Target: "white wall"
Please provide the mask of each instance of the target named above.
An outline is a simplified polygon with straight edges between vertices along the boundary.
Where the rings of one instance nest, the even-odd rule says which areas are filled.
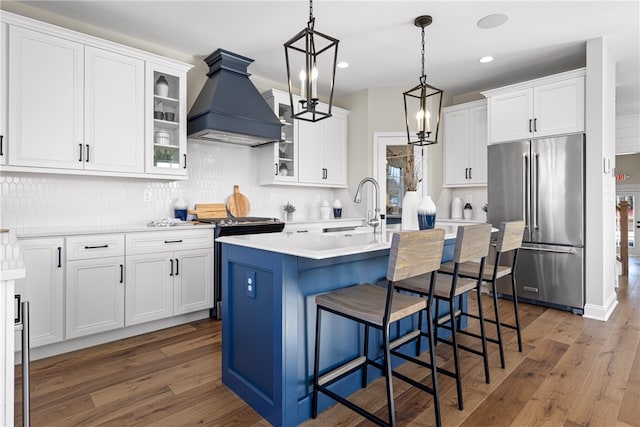
[[[615,158],[615,63],[607,47],[606,40],[600,38],[587,41],[586,110],[586,229],[585,286],[586,300],[584,316],[606,321],[617,305],[615,289],[615,184],[614,176]]]

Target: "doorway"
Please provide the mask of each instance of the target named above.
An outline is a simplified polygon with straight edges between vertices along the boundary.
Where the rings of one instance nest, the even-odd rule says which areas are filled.
[[[640,190],[635,186],[631,186],[637,188],[625,187],[618,185],[616,192],[616,205],[620,203],[620,201],[626,201],[629,203],[628,218],[628,234],[629,256],[640,256],[640,214],[638,211],[638,203],[640,203]],[[621,238],[620,231],[619,214],[617,214],[616,223],[616,247],[619,252]]]
[[[387,224],[399,224],[401,220],[401,208],[404,195],[407,190],[407,181],[412,181],[405,172],[412,167],[415,171],[416,183],[416,192],[421,199],[424,194],[429,194],[427,166],[428,166],[427,150],[422,147],[408,145],[406,133],[402,132],[377,132],[373,134],[374,144],[374,176],[380,185],[381,201],[381,208],[386,216]]]

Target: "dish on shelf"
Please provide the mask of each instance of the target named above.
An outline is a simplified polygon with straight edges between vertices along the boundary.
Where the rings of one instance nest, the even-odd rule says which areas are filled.
[[[155,144],[160,145],[170,145],[171,143],[171,134],[167,131],[163,129],[160,129],[155,132],[155,136],[154,140]]]
[[[282,176],[287,176],[289,175],[289,171],[287,166],[285,163],[281,163],[279,167],[279,175]]]

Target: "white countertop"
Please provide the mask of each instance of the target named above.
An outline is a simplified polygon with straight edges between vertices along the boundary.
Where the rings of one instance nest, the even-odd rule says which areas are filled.
[[[391,244],[391,236],[396,230],[388,230],[385,234],[374,234],[368,230],[364,232],[305,233],[288,232],[221,237],[216,240],[219,242],[257,249],[314,259],[323,259],[389,249]],[[445,239],[456,238],[457,225],[444,225],[435,227],[445,229]]]
[[[196,227],[200,229],[205,228],[215,228],[214,224],[202,224],[192,222],[188,222],[184,224],[173,226],[150,226],[146,224],[120,225],[111,225],[101,226],[97,225],[85,226],[51,227],[31,227],[18,229],[15,233],[18,238],[31,238],[93,234],[124,233],[154,231],[174,231],[183,229],[187,230]]]

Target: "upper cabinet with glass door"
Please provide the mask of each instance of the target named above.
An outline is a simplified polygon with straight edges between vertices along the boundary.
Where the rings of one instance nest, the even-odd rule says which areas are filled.
[[[298,182],[298,121],[292,119],[292,112],[288,93],[273,89],[262,94],[280,120],[283,125],[281,131],[281,138],[279,142],[258,147],[259,167],[259,184],[289,184]]]
[[[147,62],[147,92],[153,96],[148,96],[147,135],[146,172],[156,174],[187,175],[186,112],[186,69],[180,69]]]

